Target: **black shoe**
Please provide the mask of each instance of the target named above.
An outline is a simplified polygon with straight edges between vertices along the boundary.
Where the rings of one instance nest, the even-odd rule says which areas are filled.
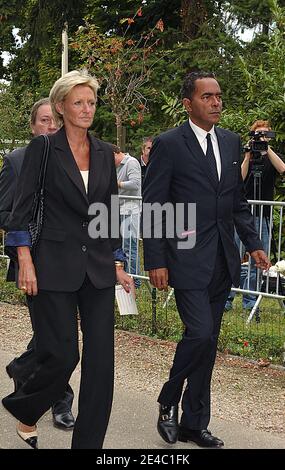
[[[24,442],[34,449],[38,449],[38,441],[37,430],[30,432],[24,432],[19,430],[18,427],[16,429],[19,436]]]
[[[157,429],[160,435],[167,443],[172,444],[176,443],[178,436],[178,432],[179,428],[178,423],[178,405],[159,405],[159,416],[157,424]]]
[[[202,430],[191,430],[180,426],[179,430],[178,439],[179,441],[183,442],[194,441],[198,446],[208,448],[220,448],[224,446],[224,442],[220,439],[212,435],[210,431],[206,429]]]
[[[52,412],[53,418],[53,423],[55,427],[66,430],[72,430],[74,426],[75,422],[74,416],[73,415],[71,411],[67,411],[60,413],[55,413],[54,411]]]

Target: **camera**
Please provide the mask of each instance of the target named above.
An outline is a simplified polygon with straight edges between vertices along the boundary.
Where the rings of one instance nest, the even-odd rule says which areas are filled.
[[[250,160],[255,167],[258,166],[261,170],[264,165],[264,157],[266,156],[268,149],[268,142],[262,139],[266,138],[267,139],[275,137],[275,132],[262,130],[263,131],[252,131],[248,133],[251,138],[248,145],[244,148],[244,152],[251,152]]]

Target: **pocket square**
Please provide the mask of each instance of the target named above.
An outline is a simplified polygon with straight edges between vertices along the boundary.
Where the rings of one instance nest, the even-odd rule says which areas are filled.
[[[238,162],[237,161],[233,161],[232,163],[233,167],[235,164],[236,166]]]
[[[186,236],[195,234],[197,232],[194,230],[189,230],[181,233],[181,237],[186,237]]]

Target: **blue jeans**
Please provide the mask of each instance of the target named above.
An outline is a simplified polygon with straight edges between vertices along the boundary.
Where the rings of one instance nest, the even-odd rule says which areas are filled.
[[[257,272],[254,261],[251,257],[251,265],[249,270],[247,265],[243,264],[241,265],[240,286],[241,289],[252,290],[258,290],[256,283],[257,281]],[[260,233],[260,218],[256,216],[255,221],[255,226],[263,244],[264,251],[268,254],[269,240],[269,220],[267,227],[267,222],[265,217],[263,217],[262,221],[261,236]],[[242,307],[245,309],[252,309],[256,301],[256,296],[252,294],[243,294],[242,303]],[[232,307],[232,302],[235,296],[236,292],[230,292],[225,308],[228,310]],[[237,234],[235,232],[235,241],[239,247],[240,245],[240,240]],[[242,256],[244,253],[244,246],[243,248]]]
[[[140,213],[132,213],[124,215],[120,215],[121,229],[121,233],[123,241],[123,249],[127,257],[126,267],[126,271],[131,274],[140,274],[140,263],[138,250],[139,234]],[[141,284],[140,280],[135,278],[135,287],[139,288]]]

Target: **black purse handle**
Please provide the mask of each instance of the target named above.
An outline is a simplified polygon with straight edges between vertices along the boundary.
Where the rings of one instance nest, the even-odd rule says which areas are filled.
[[[45,182],[46,172],[50,147],[50,141],[48,137],[48,136],[43,134],[42,136],[44,139],[44,147],[43,154],[41,162],[40,171],[38,181],[37,188],[35,192],[35,198],[37,201],[42,194],[43,194]],[[36,215],[37,209],[37,204],[34,204],[32,218],[32,221]]]

